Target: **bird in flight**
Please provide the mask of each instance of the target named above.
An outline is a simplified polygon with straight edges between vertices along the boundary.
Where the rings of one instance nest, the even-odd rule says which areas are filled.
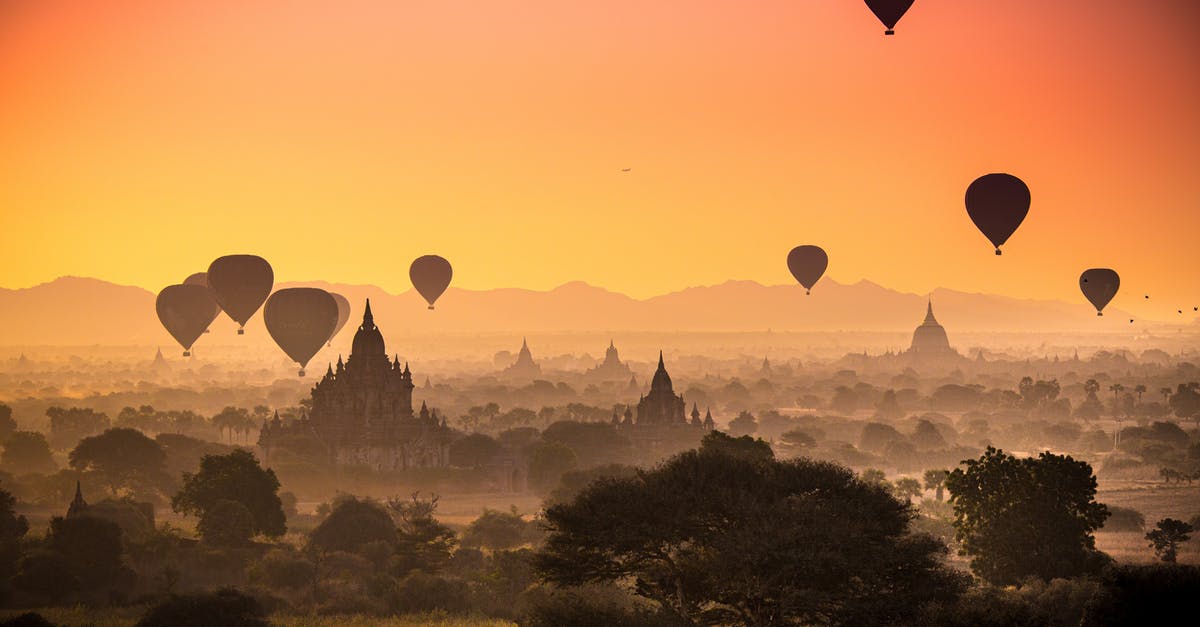
[[[631,172],[631,168],[627,168],[622,168],[621,171],[622,172],[626,173]]]

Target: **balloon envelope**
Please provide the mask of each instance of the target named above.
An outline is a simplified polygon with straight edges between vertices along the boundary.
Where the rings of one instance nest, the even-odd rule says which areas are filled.
[[[965,203],[969,216],[976,226],[993,244],[997,255],[1001,254],[1000,248],[1015,231],[1027,216],[1031,202],[1031,194],[1025,183],[1013,175],[1002,173],[993,173],[982,176],[971,183],[966,192]]]
[[[809,245],[802,245],[794,248],[788,253],[787,264],[789,269],[797,281],[809,291],[821,277],[827,268],[828,264],[828,257],[824,250],[817,246]]]
[[[350,303],[347,298],[337,293],[328,292],[335,300],[338,308],[338,316],[335,328],[328,339],[327,344],[336,336],[348,321],[351,311]]]
[[[183,283],[185,285],[198,285],[209,289],[208,285],[207,274],[206,272],[199,272],[191,275],[186,278]],[[214,294],[214,320],[221,312],[220,305],[216,302]]]
[[[303,368],[332,335],[338,320],[338,308],[336,300],[325,290],[314,288],[289,288],[280,290],[271,295],[264,308],[264,320],[269,334],[279,347],[292,359],[301,365],[300,375],[304,374]]]
[[[875,15],[887,28],[885,35],[894,35],[893,30],[896,24],[913,4],[914,0],[866,0],[866,4]]]
[[[261,306],[270,293],[273,285],[273,270],[265,259],[252,255],[231,255],[221,257],[213,261],[208,270],[207,275],[208,284],[222,310],[243,327],[250,318]],[[242,334],[243,330],[239,328],[238,333]]]
[[[429,304],[429,309],[433,309],[436,301],[449,285],[452,277],[452,269],[450,263],[445,259],[436,255],[425,255],[414,260],[410,267],[410,278],[415,288]]]
[[[1103,308],[1109,303],[1119,290],[1120,280],[1119,275],[1114,270],[1105,268],[1092,268],[1084,271],[1080,277],[1080,287],[1087,300],[1097,309],[1097,315],[1102,315]]]
[[[156,311],[160,321],[170,334],[184,349],[184,356],[190,356],[190,348],[215,318],[220,309],[215,308],[212,294],[207,287],[195,285],[171,285],[160,291],[156,299]]]

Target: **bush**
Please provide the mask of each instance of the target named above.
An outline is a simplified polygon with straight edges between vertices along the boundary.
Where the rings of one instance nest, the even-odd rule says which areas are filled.
[[[519,624],[526,627],[559,627],[565,625],[576,627],[666,627],[682,624],[643,606],[637,604],[617,588],[608,586],[588,586],[577,588],[557,588],[543,587],[535,588],[526,593],[523,603],[523,609]]]
[[[226,627],[267,627],[264,610],[258,601],[234,589],[223,589],[214,593],[174,596],[150,609],[138,623],[136,627],[209,627],[215,625]]]
[[[462,580],[446,578],[417,571],[411,573],[398,582],[393,600],[393,610],[404,613],[426,612],[440,610],[452,613],[464,613],[469,609],[467,584]]]
[[[1145,523],[1145,519],[1143,515],[1135,509],[1117,506],[1109,506],[1110,518],[1102,525],[1101,530],[1109,532],[1140,532],[1144,530]]]
[[[34,612],[27,612],[6,620],[0,623],[0,627],[55,627],[54,623],[52,623],[39,614]]]

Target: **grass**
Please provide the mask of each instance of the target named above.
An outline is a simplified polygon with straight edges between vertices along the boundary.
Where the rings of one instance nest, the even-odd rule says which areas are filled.
[[[282,627],[495,627],[512,627],[514,623],[503,620],[484,617],[464,616],[453,616],[442,613],[429,613],[399,616],[381,617],[358,614],[325,616],[277,614],[270,617],[270,624]],[[55,624],[71,627],[128,627],[134,625],[145,612],[145,608],[140,606],[116,608],[91,608],[77,606],[57,608],[39,608],[31,610],[0,610],[0,622],[32,610]]]

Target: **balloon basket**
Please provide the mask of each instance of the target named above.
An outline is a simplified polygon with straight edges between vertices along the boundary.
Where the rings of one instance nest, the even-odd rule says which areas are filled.
[[[244,335],[244,329],[240,328],[237,331],[237,335]]]
[[[806,289],[806,296],[811,295],[811,291],[810,290]]]
[[[190,357],[191,355],[190,351],[185,350],[183,353],[183,357]]]
[[[1102,312],[1097,312],[1097,315],[1098,317],[1103,316]]]
[[[891,29],[889,29],[885,31],[885,35],[887,36],[891,36],[895,34],[895,31]]]
[[[298,375],[300,377],[305,377],[306,374],[304,369],[300,369],[302,370],[299,370]]]
[[[427,306],[428,310],[433,310],[436,308],[432,305]]]

